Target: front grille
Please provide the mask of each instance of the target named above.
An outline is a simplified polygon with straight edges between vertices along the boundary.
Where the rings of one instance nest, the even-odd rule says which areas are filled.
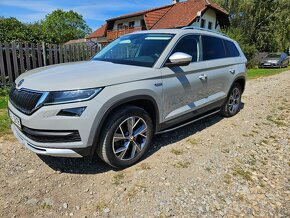
[[[41,97],[42,97],[43,93],[39,92],[35,92],[27,90],[20,89],[16,89],[16,87],[12,85],[9,96],[10,98],[10,102],[19,110],[24,113],[28,115],[32,114],[37,108],[36,109],[37,104]]]
[[[36,130],[28,128],[23,126],[22,131],[23,134],[32,140],[36,142],[47,143],[62,143],[73,142],[77,142],[81,141],[81,138],[78,131],[76,130],[55,131],[49,130]]]

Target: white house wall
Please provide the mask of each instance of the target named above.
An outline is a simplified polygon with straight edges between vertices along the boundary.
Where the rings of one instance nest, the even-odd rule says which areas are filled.
[[[217,19],[215,11],[211,9],[208,9],[200,18],[198,22],[195,22],[191,25],[193,26],[200,27],[201,23],[201,19],[204,19],[205,21],[205,28],[208,28],[208,23],[211,22],[212,22],[212,30],[218,30],[216,31],[220,30],[220,26],[218,25],[216,29],[215,27],[216,23],[216,19]]]
[[[137,17],[128,18],[115,21],[114,25],[113,30],[117,30],[118,28],[118,24],[122,23],[123,25],[128,26],[129,26],[129,22],[135,21],[135,27],[140,27],[141,25],[141,21],[143,18],[143,16],[135,16]]]

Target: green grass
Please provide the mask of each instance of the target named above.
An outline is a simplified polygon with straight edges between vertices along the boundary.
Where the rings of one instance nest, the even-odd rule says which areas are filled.
[[[0,88],[0,137],[4,136],[10,133],[10,128],[11,122],[8,116],[7,110],[8,100],[8,89],[6,88]]]
[[[7,108],[8,100],[8,95],[4,96],[0,96],[0,110],[6,109]]]
[[[247,79],[256,79],[256,78],[269,76],[280,73],[285,71],[290,70],[290,66],[286,67],[288,68],[271,68],[255,69],[249,69],[247,72]]]

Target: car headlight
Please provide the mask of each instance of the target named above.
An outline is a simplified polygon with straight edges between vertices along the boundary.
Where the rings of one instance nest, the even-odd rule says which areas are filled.
[[[75,90],[67,91],[57,91],[49,92],[49,93],[44,102],[44,105],[61,104],[67,103],[71,103],[85,101],[91,100],[93,98],[103,89],[101,88],[96,88],[92,89]]]

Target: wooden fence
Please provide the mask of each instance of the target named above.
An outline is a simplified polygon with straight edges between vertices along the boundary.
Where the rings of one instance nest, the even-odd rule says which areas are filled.
[[[62,63],[69,62],[81,61],[90,59],[99,49],[98,47],[85,44],[60,45],[41,43],[33,44],[35,43],[0,43],[0,87],[6,85],[13,83],[16,78],[22,73],[28,70],[49,65]]]

